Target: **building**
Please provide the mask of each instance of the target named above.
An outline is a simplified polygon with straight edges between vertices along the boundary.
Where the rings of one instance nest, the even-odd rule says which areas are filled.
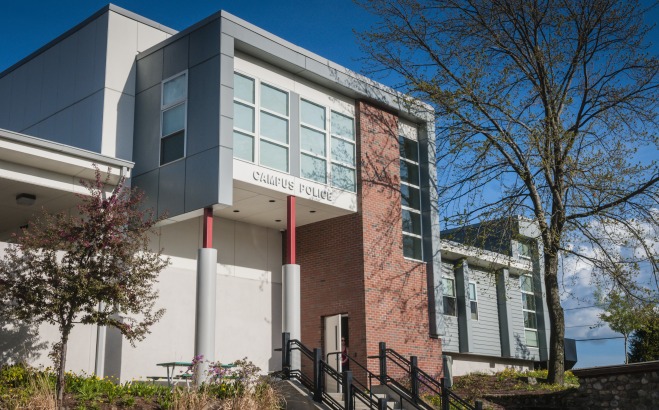
[[[311,347],[322,346],[326,353],[339,350],[341,337],[347,339],[351,357],[375,370],[377,363],[367,360],[383,341],[404,355],[417,355],[422,368],[433,375],[442,372],[442,351],[460,353],[463,361],[482,359],[468,354],[484,354],[497,363],[530,366],[543,355],[541,347],[519,357],[511,341],[482,351],[475,339],[481,329],[465,315],[447,316],[446,286],[452,281],[468,283],[466,271],[445,269],[463,259],[476,268],[486,257],[453,243],[440,248],[435,191],[434,120],[432,108],[305,50],[222,11],[178,32],[111,4],[0,74],[0,145],[11,148],[0,153],[1,208],[0,241],[5,241],[28,221],[33,211],[42,206],[54,211],[72,209],[78,178],[87,178],[92,163],[110,166],[114,175],[129,175],[132,184],[147,192],[147,205],[169,215],[153,245],[164,250],[173,263],[161,274],[159,306],[168,310],[146,339],[133,348],[111,329],[98,340],[95,326],[76,326],[70,342],[69,369],[93,372],[99,357],[107,358],[103,374],[126,380],[159,373],[155,363],[190,359],[197,351],[222,362],[247,357],[265,371],[278,370],[282,329]],[[509,308],[507,334],[526,348],[532,334],[519,331],[522,304],[486,305],[483,292],[478,311]],[[499,264],[513,279],[532,270],[522,260]],[[35,364],[49,364],[43,348],[36,342],[28,358]],[[42,341],[53,341],[57,330],[43,325],[37,332]],[[466,300],[457,286],[457,304]],[[501,311],[487,319],[501,322]],[[17,197],[28,195],[32,207]],[[201,315],[209,320],[194,327]]]

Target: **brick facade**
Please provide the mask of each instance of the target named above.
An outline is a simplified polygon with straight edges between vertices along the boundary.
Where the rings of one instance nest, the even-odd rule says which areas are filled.
[[[345,313],[349,316],[350,356],[362,364],[367,364],[370,371],[378,373],[377,360],[366,360],[367,356],[378,355],[378,342],[385,341],[387,345],[405,356],[416,355],[423,370],[434,375],[441,372],[441,341],[429,338],[428,301],[425,264],[403,258],[401,210],[399,183],[399,155],[397,117],[364,102],[357,102],[358,156],[358,213],[299,227],[297,233],[298,261],[301,267],[302,340],[309,347],[322,346],[322,317]]]

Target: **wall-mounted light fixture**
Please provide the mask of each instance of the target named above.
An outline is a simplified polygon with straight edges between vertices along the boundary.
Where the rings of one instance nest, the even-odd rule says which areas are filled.
[[[32,194],[25,193],[21,193],[16,196],[16,202],[18,205],[25,206],[33,206],[36,200],[36,196]]]

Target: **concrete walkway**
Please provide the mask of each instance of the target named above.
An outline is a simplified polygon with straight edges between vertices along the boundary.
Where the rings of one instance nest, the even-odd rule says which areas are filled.
[[[306,392],[297,381],[284,380],[277,382],[277,387],[282,393],[286,401],[285,410],[327,410],[326,406],[317,403],[312,400],[310,393]]]

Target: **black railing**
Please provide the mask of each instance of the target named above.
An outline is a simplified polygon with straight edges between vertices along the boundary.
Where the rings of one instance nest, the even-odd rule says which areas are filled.
[[[448,388],[444,386],[444,379],[437,380],[419,368],[417,357],[412,355],[409,360],[392,349],[388,349],[383,341],[379,345],[379,356],[371,356],[370,359],[378,359],[380,369],[380,380],[399,395],[401,402],[407,402],[419,409],[435,410],[437,405],[426,402],[422,397],[422,392],[427,396],[435,396],[435,404],[438,398],[442,410],[458,409],[463,410],[482,410],[482,402],[478,401],[473,405],[458,396]],[[403,375],[399,380],[389,375],[393,373]],[[409,381],[409,386],[405,382]]]
[[[357,400],[371,409],[383,410],[387,408],[387,399],[375,397],[373,393],[374,381],[384,386],[397,395],[401,404],[406,403],[419,410],[436,410],[438,402],[441,410],[482,410],[482,402],[478,401],[473,405],[458,396],[444,385],[444,379],[437,380],[419,368],[417,357],[413,355],[408,359],[392,349],[388,349],[383,341],[379,345],[379,354],[367,359],[378,359],[379,375],[373,374],[366,366],[349,357],[350,369],[361,369],[358,374],[364,373],[366,380],[354,379],[352,371],[339,372],[328,364],[330,356],[342,354],[335,352],[329,353],[324,361],[321,349],[317,348],[310,350],[298,340],[290,339],[288,333],[282,333],[282,373],[284,378],[295,378],[313,393],[313,400],[336,410],[354,410]],[[327,392],[326,380],[342,387],[343,401],[337,400]],[[300,363],[291,364],[294,351],[300,351]],[[434,396],[432,404],[424,400],[422,396]],[[312,378],[307,374],[312,370]],[[302,369],[307,368],[306,374]],[[396,378],[392,374],[400,376]]]
[[[324,404],[333,409],[340,410],[354,410],[357,399],[371,409],[386,410],[386,399],[376,400],[373,396],[362,391],[363,385],[359,383],[355,386],[351,370],[340,373],[323,360],[321,349],[317,348],[311,350],[304,346],[299,340],[291,339],[288,333],[282,333],[282,374],[285,379],[296,379],[313,393],[313,400]],[[326,390],[325,377],[335,381],[338,386],[342,386],[343,396],[343,404],[330,395]],[[296,363],[299,367],[293,366],[293,351],[301,351],[300,362]],[[312,369],[313,377],[309,377],[302,368]],[[313,362],[305,367],[302,363],[303,359]]]

